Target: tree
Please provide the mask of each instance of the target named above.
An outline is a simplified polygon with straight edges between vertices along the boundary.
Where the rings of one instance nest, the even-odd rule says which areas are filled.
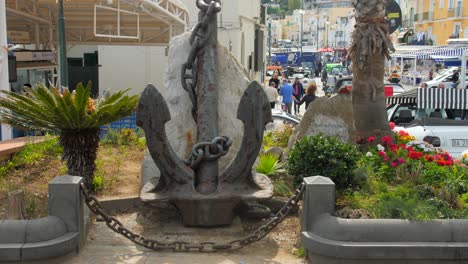
[[[138,96],[126,96],[127,91],[120,91],[114,94],[94,100],[90,97],[91,89],[91,82],[85,87],[80,83],[72,94],[66,89],[62,94],[58,89],[41,86],[27,91],[23,94],[6,91],[1,91],[0,104],[0,121],[17,128],[35,131],[51,131],[59,134],[59,142],[63,149],[63,158],[66,162],[69,175],[81,176],[85,178],[85,185],[92,190],[94,174],[96,167],[95,163],[99,141],[100,127],[111,122],[128,115],[135,109],[138,101]]]
[[[350,55],[352,60],[353,78],[353,88],[352,92],[354,119],[356,134],[359,140],[365,139],[369,136],[374,135],[381,136],[389,132],[383,84],[384,76],[384,67],[385,57],[389,57],[389,49],[394,49],[388,35],[388,26],[385,20],[385,14],[386,0],[355,0],[354,4],[356,23],[355,29],[352,35],[352,44]]]
[[[295,10],[303,8],[302,7],[301,0],[289,0],[288,3],[288,11],[291,12]]]

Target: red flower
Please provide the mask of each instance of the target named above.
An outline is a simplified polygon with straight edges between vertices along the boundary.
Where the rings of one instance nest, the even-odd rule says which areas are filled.
[[[426,155],[425,157],[424,155],[424,159],[429,162],[433,162],[434,161],[434,157],[429,155]]]
[[[403,130],[399,130],[401,131],[398,131],[398,135],[401,136],[408,136],[409,134],[409,133]]]
[[[420,159],[423,155],[423,153],[422,152],[410,151],[408,155],[408,157],[409,157],[414,160],[416,160]]]
[[[410,152],[414,151],[414,148],[411,146],[410,146],[406,149]]]
[[[394,122],[390,122],[389,125],[390,129],[393,130],[394,130],[396,125],[395,124]]]
[[[407,149],[406,145],[405,144],[401,144],[398,146],[402,149]]]
[[[389,148],[392,149],[390,150],[396,153],[399,147],[397,145],[393,144],[391,144]]]
[[[397,167],[399,164],[398,163],[394,161],[394,162],[391,163],[392,168],[393,167]]]
[[[386,153],[382,151],[380,151],[379,150],[378,155],[382,157],[386,157]]]
[[[398,158],[397,162],[399,163],[397,164],[404,164],[406,162],[405,159],[401,158]]]
[[[368,142],[370,143],[375,141],[376,140],[374,136],[373,138],[372,136],[368,138]]]
[[[389,136],[384,136],[382,139],[382,144],[386,145],[390,145],[388,144],[392,143],[392,138]]]

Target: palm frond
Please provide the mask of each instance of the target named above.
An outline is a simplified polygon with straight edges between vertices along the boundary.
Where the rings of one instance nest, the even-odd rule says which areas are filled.
[[[107,124],[130,114],[134,111],[138,102],[138,96],[130,96],[126,95],[128,90],[120,91],[98,99],[94,102],[90,97],[91,93],[91,82],[85,87],[80,83],[73,94],[67,90],[61,93],[54,86],[50,89],[44,86],[39,86],[28,91],[28,95],[5,91],[2,91],[2,97],[0,97],[0,121],[22,129],[35,130],[76,131],[93,129],[97,129],[101,126]]]

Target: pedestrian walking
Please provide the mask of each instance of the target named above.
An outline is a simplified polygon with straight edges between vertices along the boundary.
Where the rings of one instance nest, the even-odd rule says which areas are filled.
[[[274,109],[276,104],[277,97],[279,96],[278,93],[278,92],[273,83],[269,83],[271,84],[265,88],[265,92],[267,95],[268,99],[270,103],[271,109]]]
[[[299,78],[296,77],[295,79],[295,83],[293,85],[294,90],[293,92],[293,96],[294,96],[296,100],[294,102],[294,114],[300,114],[300,108],[297,102],[301,100],[304,95],[304,89],[302,84],[299,79]]]
[[[306,108],[306,112],[309,106],[316,98],[316,94],[317,88],[316,84],[312,83],[306,88],[306,95],[299,101],[297,103],[300,107],[304,102],[305,104]]]
[[[433,73],[434,75],[433,71],[432,67],[429,71],[429,80],[433,80]]]
[[[288,113],[291,114],[291,110],[294,97],[293,94],[293,88],[291,84],[290,85],[289,80],[285,80],[283,86],[281,87],[279,95],[283,96],[282,97],[282,104],[286,105],[284,110]]]
[[[279,89],[280,85],[280,81],[278,77],[279,76],[278,73],[275,72],[273,76],[269,81],[269,86],[273,83],[275,88],[278,89]]]

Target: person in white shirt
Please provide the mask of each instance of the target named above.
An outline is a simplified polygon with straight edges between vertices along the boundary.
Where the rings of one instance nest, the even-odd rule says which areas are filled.
[[[278,96],[278,92],[273,83],[270,83],[268,87],[267,85],[265,89],[265,93],[266,93],[272,109],[274,109],[276,104],[276,101]]]

